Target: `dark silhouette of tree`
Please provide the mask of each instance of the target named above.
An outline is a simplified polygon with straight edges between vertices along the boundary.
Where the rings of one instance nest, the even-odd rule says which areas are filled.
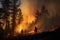
[[[18,18],[18,25],[20,21],[19,20],[21,20],[22,17],[22,15],[21,15],[21,11],[19,7],[21,3],[20,3],[20,0],[15,0],[13,1],[13,10],[12,11],[13,11],[13,27],[12,27],[13,29],[12,30],[14,30],[15,27],[16,25],[16,22],[17,20],[16,20],[16,16],[20,18]],[[18,11],[19,13],[17,13]],[[18,14],[16,15],[16,14]],[[18,16],[17,15],[18,15]],[[16,20],[16,21],[15,20]]]
[[[4,33],[4,31],[1,25],[2,23],[0,18],[0,33]]]
[[[20,22],[22,18],[21,11],[19,7],[21,3],[20,4],[20,0],[5,0],[1,2],[3,7],[3,10],[5,11],[0,11],[5,13],[4,16],[5,14],[6,24],[6,31],[5,29],[6,33],[9,33],[14,32],[14,29],[17,24],[20,24]],[[17,21],[16,18],[17,17],[18,17]],[[15,22],[18,21],[18,23]],[[19,13],[18,14],[18,12],[19,12]],[[18,15],[19,16],[17,16],[17,15]],[[11,27],[11,28],[10,29],[10,27]]]
[[[45,11],[45,6],[42,6],[41,11],[40,13],[38,9],[36,12],[36,17],[38,21],[43,14],[44,16],[44,14],[46,10]]]
[[[47,14],[48,14],[49,16],[48,11],[44,5],[43,5],[41,9],[41,11],[42,15]]]
[[[39,21],[43,15],[48,14],[49,16],[48,11],[45,7],[44,4],[41,8],[41,12],[40,13],[38,9],[36,12],[36,16],[35,17],[37,18],[35,22],[35,23]]]
[[[5,12],[4,12],[5,14],[4,14],[5,20],[6,20],[6,30],[5,31],[6,35],[10,30],[9,29],[11,29],[9,28],[9,20],[8,20],[8,17],[10,14],[9,14],[9,4],[10,3],[9,0],[5,0],[1,2],[3,7],[3,10],[5,10]],[[8,30],[9,30],[9,31]]]
[[[5,17],[6,19],[5,13],[6,13],[4,9],[2,8],[0,8],[0,33],[4,34],[5,31],[4,31],[3,27],[6,27],[4,26],[6,22],[4,21],[6,21]]]

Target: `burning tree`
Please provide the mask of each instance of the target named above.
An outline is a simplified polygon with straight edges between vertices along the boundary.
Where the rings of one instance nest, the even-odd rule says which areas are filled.
[[[19,23],[20,25],[20,23],[22,16],[20,8],[19,9],[21,2],[20,4],[20,0],[11,0],[10,7],[11,7],[10,10],[12,11],[13,15],[13,20],[12,27],[13,33],[14,31],[15,25],[16,27]],[[12,8],[13,9],[11,9],[11,8]]]
[[[20,4],[20,0],[5,0],[1,2],[3,7],[3,10],[5,10],[4,14],[5,13],[4,15],[7,17],[5,17],[6,21],[6,27],[5,32],[8,33],[13,33],[14,31],[14,29],[16,25],[20,24],[20,23],[22,16],[20,8],[19,9],[21,2]],[[4,16],[3,15],[3,17],[4,17]]]

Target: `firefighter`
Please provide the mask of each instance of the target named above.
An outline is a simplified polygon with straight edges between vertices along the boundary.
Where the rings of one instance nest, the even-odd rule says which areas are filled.
[[[36,34],[37,30],[37,27],[35,27],[34,31]]]
[[[22,35],[23,33],[23,28],[21,31]]]

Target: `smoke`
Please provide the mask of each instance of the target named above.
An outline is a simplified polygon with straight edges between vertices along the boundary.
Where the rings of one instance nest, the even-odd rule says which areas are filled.
[[[23,30],[27,29],[31,31],[31,30],[34,30],[34,28],[36,26],[40,32],[43,31],[44,32],[45,31],[51,30],[53,29],[59,27],[60,24],[60,22],[59,22],[60,18],[59,17],[60,17],[60,11],[59,10],[60,10],[60,5],[59,4],[60,1],[59,0],[21,0],[21,5],[20,8],[21,8],[22,14],[23,15],[23,20],[22,23],[19,26],[20,28],[19,29],[23,29]],[[40,16],[40,15],[38,16],[39,17],[38,20],[36,20],[37,19],[37,15],[36,15],[37,9],[39,13],[43,14],[41,12],[41,8],[44,5],[47,11],[48,11],[48,14],[44,14]],[[36,21],[37,21],[37,22]],[[36,22],[36,23],[35,23]]]
[[[47,15],[46,14],[41,16],[42,16],[39,20],[35,25],[37,25],[40,30],[46,31],[46,30],[50,30],[56,28],[56,27],[59,27],[59,24],[60,24],[59,20],[60,20],[59,16],[60,17],[60,13],[59,10],[60,10],[60,6],[59,3],[60,1],[59,0],[56,0],[54,1],[54,0],[45,0],[45,2],[44,3],[42,2],[42,5],[44,5],[46,8],[47,11],[48,11],[48,14]],[[41,6],[39,2],[38,5],[39,7],[38,8],[41,8]],[[40,10],[40,9],[39,9]],[[49,15],[48,15],[49,14]]]

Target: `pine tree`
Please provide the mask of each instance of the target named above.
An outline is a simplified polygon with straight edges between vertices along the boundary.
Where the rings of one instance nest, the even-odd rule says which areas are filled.
[[[9,0],[5,0],[1,1],[3,8],[3,10],[5,10],[4,14],[5,12],[4,16],[6,21],[6,26],[5,33],[8,33],[9,31],[8,32],[9,28],[9,23],[8,19],[9,13],[8,11],[9,7]]]
[[[19,0],[13,0],[13,8],[12,11],[13,11],[13,26],[12,29],[14,33],[14,29],[16,25],[18,25],[22,17],[22,15],[21,15],[21,11],[19,7],[21,3],[20,2]],[[17,20],[18,22],[16,22]],[[18,19],[16,20],[16,19]],[[16,18],[17,17],[17,18]]]
[[[39,21],[43,15],[48,14],[48,12],[45,7],[44,4],[41,8],[41,12],[40,13],[38,9],[36,12],[36,16],[35,17],[37,18],[35,22]]]
[[[14,32],[14,29],[17,24],[20,24],[20,21],[21,21],[22,15],[21,15],[21,11],[19,7],[21,3],[20,2],[19,0],[5,0],[2,2],[2,5],[3,5],[3,9],[6,10],[6,14],[5,15],[6,16],[6,32],[10,32],[11,33],[11,32]],[[15,22],[18,21],[17,23]],[[18,18],[18,19],[17,18]],[[17,19],[17,20],[16,19]]]

